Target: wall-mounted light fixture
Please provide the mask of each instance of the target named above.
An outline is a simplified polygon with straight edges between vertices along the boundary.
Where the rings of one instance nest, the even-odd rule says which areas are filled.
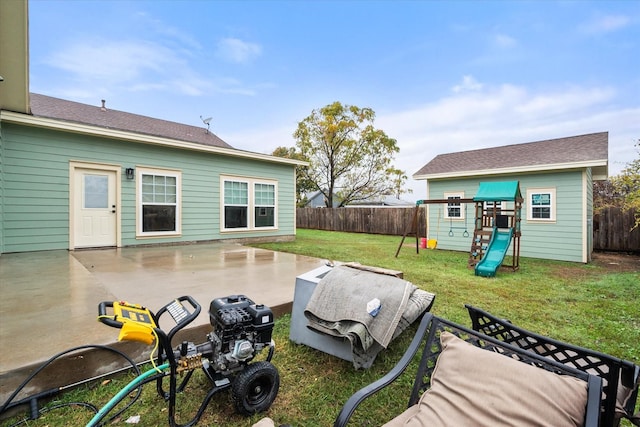
[[[126,171],[126,178],[129,179],[134,179],[134,169],[132,168],[126,168],[125,173]]]

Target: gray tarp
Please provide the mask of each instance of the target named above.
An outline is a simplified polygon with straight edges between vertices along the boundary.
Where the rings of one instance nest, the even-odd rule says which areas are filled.
[[[326,275],[318,284],[306,307],[305,315],[309,321],[308,327],[319,332],[338,337],[349,339],[354,357],[353,361],[356,368],[369,366],[376,355],[432,305],[435,295],[420,289],[405,280],[396,277],[339,265]],[[381,301],[380,312],[374,317],[367,312],[367,303],[375,298]]]

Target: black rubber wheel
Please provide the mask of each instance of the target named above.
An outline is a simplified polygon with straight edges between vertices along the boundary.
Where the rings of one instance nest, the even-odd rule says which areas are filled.
[[[237,412],[244,415],[253,415],[253,414],[266,411],[271,405],[275,399],[278,393],[280,380],[277,368],[269,362],[264,361],[260,361],[249,365],[242,371],[238,374],[232,384],[231,393]]]

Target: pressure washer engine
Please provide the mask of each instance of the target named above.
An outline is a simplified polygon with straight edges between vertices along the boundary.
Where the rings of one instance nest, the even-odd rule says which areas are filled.
[[[269,308],[260,304],[256,304],[245,296],[235,295],[224,298],[215,299],[211,302],[209,312],[210,322],[214,330],[207,335],[208,343],[196,347],[196,351],[205,355],[209,355],[209,369],[216,373],[229,374],[243,369],[247,362],[267,346],[272,351],[273,312]]]
[[[265,305],[257,304],[245,295],[231,295],[212,300],[209,309],[209,319],[213,330],[207,334],[205,342],[197,344],[185,340],[174,346],[172,342],[176,334],[195,319],[201,311],[200,305],[190,296],[180,297],[164,306],[155,314],[143,306],[121,302],[102,302],[99,306],[99,320],[103,323],[120,329],[119,340],[131,340],[150,344],[158,339],[158,351],[155,372],[146,373],[147,377],[134,386],[156,380],[157,391],[169,404],[169,424],[175,427],[175,406],[176,394],[183,391],[195,370],[200,368],[211,381],[212,387],[203,401],[195,417],[188,423],[181,426],[191,426],[197,423],[211,399],[216,393],[229,388],[237,412],[244,415],[250,415],[267,410],[276,398],[279,388],[279,372],[271,362],[274,350],[272,337],[274,318],[272,310]],[[172,318],[176,325],[167,333],[157,325],[166,318],[165,313]],[[264,348],[269,348],[265,360],[252,361]],[[169,376],[169,391],[163,390],[163,378]],[[184,375],[179,385],[177,381],[178,374]],[[101,419],[104,415],[97,414],[96,418]],[[106,412],[113,406],[107,405]]]

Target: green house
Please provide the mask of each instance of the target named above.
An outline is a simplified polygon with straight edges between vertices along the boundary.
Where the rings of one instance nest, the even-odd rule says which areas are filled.
[[[606,180],[608,172],[608,132],[603,132],[555,139],[438,155],[414,174],[412,178],[426,181],[426,200],[451,200],[445,204],[426,204],[427,214],[427,234],[430,239],[436,239],[438,248],[469,252],[473,235],[475,214],[473,202],[460,203],[459,199],[473,199],[478,193],[481,182],[518,181],[523,199],[521,225],[520,256],[527,257],[560,260],[586,263],[590,261],[593,248],[593,181]],[[514,201],[485,201],[484,211],[514,209]]]
[[[109,109],[104,101],[89,105],[32,93],[28,89],[28,50],[26,40],[26,2],[2,2],[0,12],[0,77],[0,219],[0,253],[46,250],[164,244],[225,240],[289,240],[295,238],[295,168],[303,162],[235,149],[206,129]]]

